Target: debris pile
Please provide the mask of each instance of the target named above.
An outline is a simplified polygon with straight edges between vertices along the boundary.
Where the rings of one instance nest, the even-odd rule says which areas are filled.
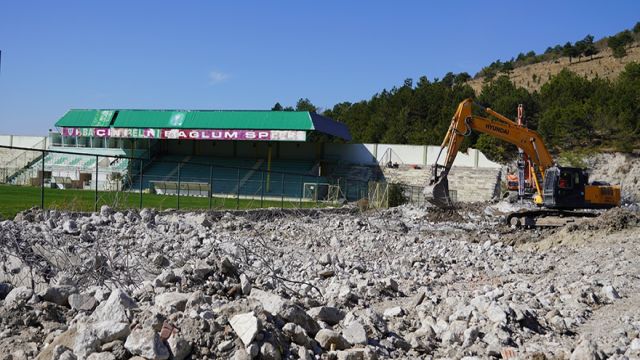
[[[600,229],[612,231],[620,231],[629,228],[640,226],[640,217],[637,212],[621,207],[613,208],[606,211],[599,217],[587,219],[574,227],[577,229],[584,230],[600,230]]]
[[[556,247],[539,252],[506,245],[501,238],[510,231],[480,205],[474,205],[446,218],[430,209],[405,206],[388,210],[362,213],[344,209],[291,212],[264,210],[246,213],[158,212],[148,209],[119,212],[104,206],[99,213],[87,214],[32,210],[0,223],[0,359],[303,359],[463,358],[616,358],[640,356],[639,271],[636,262],[640,244],[628,240],[630,228],[623,229],[610,221],[627,215],[608,212],[597,230],[576,228],[571,231],[599,231],[611,240],[604,245],[596,242],[586,247]],[[637,214],[629,214],[627,224],[637,220]]]

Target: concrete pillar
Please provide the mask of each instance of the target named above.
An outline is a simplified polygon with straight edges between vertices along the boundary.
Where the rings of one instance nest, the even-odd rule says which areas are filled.
[[[374,154],[373,153],[374,161],[376,164],[378,160],[378,144],[373,144],[373,148]]]
[[[428,161],[427,157],[428,151],[428,147],[427,145],[423,145],[423,164],[421,164],[425,167],[428,166]]]

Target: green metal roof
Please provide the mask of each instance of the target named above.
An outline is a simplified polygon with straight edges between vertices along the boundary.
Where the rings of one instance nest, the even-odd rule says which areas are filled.
[[[317,114],[304,111],[257,111],[191,110],[78,110],[74,109],[67,112],[55,125],[59,127],[97,127],[130,128],[188,129],[236,129],[259,130],[291,130],[318,131],[350,140],[351,138],[347,126],[343,124]]]
[[[115,120],[113,127],[130,128],[173,128],[196,129],[251,129],[260,130],[264,129],[283,130],[314,130],[309,112],[255,111],[184,111],[150,110],[121,110]]]
[[[56,126],[61,127],[108,127],[110,124],[115,112],[114,110],[69,110],[56,124]]]

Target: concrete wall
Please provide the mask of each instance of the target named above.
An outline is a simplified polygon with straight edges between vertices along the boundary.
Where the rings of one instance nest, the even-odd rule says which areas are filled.
[[[11,146],[12,140],[12,136],[10,135],[0,135],[0,145],[7,146]]]
[[[424,165],[426,164],[425,157],[425,146],[406,145],[394,144],[377,144],[377,156],[378,162],[387,162],[390,157],[392,162],[407,164],[413,164]]]
[[[342,160],[358,164],[373,164],[377,163],[375,153],[375,144],[337,144],[329,143],[324,145],[324,158],[328,160]]]
[[[46,142],[42,142],[48,137],[40,136],[31,136],[9,135],[0,135],[0,145],[30,148],[36,148],[41,149],[46,148]]]
[[[400,164],[419,165],[425,167],[431,165],[438,157],[440,150],[440,146],[424,145],[380,144],[337,144],[329,143],[324,145],[325,158],[330,159],[339,159],[357,164],[368,165],[383,164],[389,161],[395,162]],[[454,162],[454,166],[499,169],[501,164],[490,161],[479,151],[475,149],[470,149],[465,153],[459,152]],[[441,154],[438,163],[443,164],[446,153],[446,147]]]

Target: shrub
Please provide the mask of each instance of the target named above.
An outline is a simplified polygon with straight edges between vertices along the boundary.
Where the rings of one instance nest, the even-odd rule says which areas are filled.
[[[403,187],[399,184],[388,184],[388,206],[393,207],[401,205],[407,203],[408,199],[404,193]]]

